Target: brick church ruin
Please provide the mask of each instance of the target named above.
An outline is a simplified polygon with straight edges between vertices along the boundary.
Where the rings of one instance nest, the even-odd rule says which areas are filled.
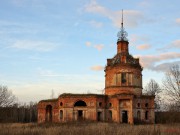
[[[129,43],[127,39],[127,34],[123,26],[123,22],[122,20],[120,32],[118,32],[117,49],[117,54],[112,58],[107,60],[107,64],[105,68],[105,94],[67,94],[65,93],[61,95],[56,99],[41,100],[38,104],[38,123],[47,122],[58,122],[81,121],[87,120],[90,121],[101,121],[123,123],[128,123],[133,124],[137,122],[150,123],[154,123],[154,96],[142,95],[142,68],[139,62],[139,58],[134,58],[129,52],[128,47]]]

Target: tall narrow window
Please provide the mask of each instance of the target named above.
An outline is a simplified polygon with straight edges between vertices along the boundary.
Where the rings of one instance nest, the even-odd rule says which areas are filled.
[[[128,79],[129,80],[128,83],[130,85],[132,85],[132,74],[127,75],[129,76]]]
[[[141,118],[141,116],[140,111],[137,111],[137,119],[140,120]]]
[[[102,102],[99,102],[99,107],[102,107]]]
[[[126,73],[122,73],[121,78],[121,83],[124,84],[126,83]]]
[[[116,75],[116,85],[120,85],[121,83],[121,74],[119,73],[117,74]]]
[[[138,102],[137,107],[140,108],[140,103],[139,104]]]
[[[113,111],[109,110],[109,121],[112,121],[112,112]]]
[[[60,110],[60,120],[64,119],[63,118],[63,110]]]
[[[148,111],[146,111],[145,114],[145,119],[148,120]]]
[[[112,103],[109,103],[109,107],[112,107]]]

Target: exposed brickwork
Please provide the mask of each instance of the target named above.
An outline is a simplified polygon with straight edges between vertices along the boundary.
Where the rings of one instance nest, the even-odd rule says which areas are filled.
[[[64,94],[60,95],[57,99],[40,101],[38,105],[38,121],[39,123],[52,121],[53,122],[82,121],[80,120],[103,121],[109,121],[121,123],[128,123],[132,124],[136,122],[141,122],[154,123],[154,96],[146,96],[142,95],[142,68],[139,63],[139,59],[133,57],[129,54],[128,47],[128,41],[117,41],[117,54],[111,59],[107,59],[107,65],[105,68],[105,95],[91,94]]]

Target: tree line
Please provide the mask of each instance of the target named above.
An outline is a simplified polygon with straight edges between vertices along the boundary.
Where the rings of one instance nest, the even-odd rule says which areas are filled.
[[[0,86],[0,122],[23,122],[21,123],[30,122],[36,122],[37,120],[37,103],[30,102],[29,104],[19,104],[17,99],[13,93],[9,90],[7,86]]]
[[[19,106],[15,105],[6,107],[0,107],[0,122],[22,122],[20,123],[36,122],[37,120],[37,104],[35,103],[31,103],[28,105],[23,105]]]

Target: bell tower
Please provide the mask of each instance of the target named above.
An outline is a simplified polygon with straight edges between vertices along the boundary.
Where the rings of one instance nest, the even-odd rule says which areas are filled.
[[[122,21],[120,30],[117,35],[118,39],[117,40],[117,54],[112,58],[111,59],[107,59],[107,64],[105,68],[105,94],[108,95],[123,94],[128,94],[141,95],[142,93],[142,73],[141,73],[143,69],[140,64],[139,62],[139,58],[135,58],[130,54],[129,53],[129,47],[128,49],[129,43],[127,37],[128,34],[127,33],[124,28],[123,23],[123,10],[122,12]]]

